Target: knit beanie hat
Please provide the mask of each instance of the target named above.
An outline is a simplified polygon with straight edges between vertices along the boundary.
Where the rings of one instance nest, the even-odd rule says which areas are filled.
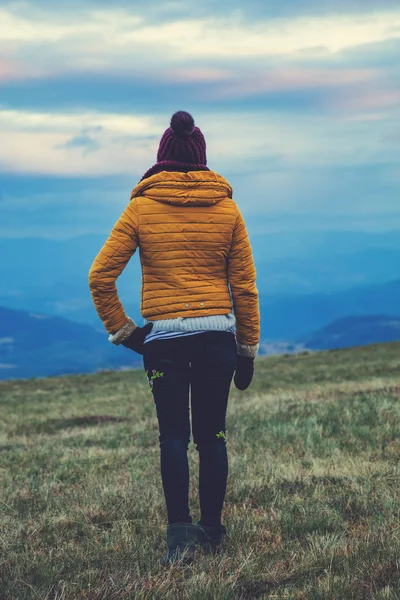
[[[184,111],[178,111],[172,116],[169,128],[164,132],[159,145],[157,156],[157,162],[172,161],[197,165],[207,165],[206,150],[206,143],[203,135],[200,129],[196,127],[193,117],[188,113]]]

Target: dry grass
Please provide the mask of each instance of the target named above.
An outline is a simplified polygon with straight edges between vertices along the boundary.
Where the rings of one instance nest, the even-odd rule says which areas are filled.
[[[153,404],[144,371],[104,372],[100,374],[4,382],[0,384],[1,431],[0,436],[0,545],[0,600],[51,599],[129,600],[170,599],[223,600],[257,598],[295,599],[400,599],[400,435],[400,344],[387,345],[299,356],[258,359],[255,383],[243,394],[233,388],[228,409],[227,434],[230,473],[223,518],[228,532],[224,553],[215,558],[200,556],[193,567],[162,569],[157,560],[165,551],[166,513],[159,469],[158,429]],[[197,490],[198,458],[192,441],[189,450],[192,516],[196,519],[199,513]]]

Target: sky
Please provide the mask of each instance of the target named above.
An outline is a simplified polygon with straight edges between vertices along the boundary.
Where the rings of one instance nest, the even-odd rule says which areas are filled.
[[[59,239],[89,233],[108,233],[129,201],[131,191],[143,174],[155,161],[159,141],[175,110],[189,110],[206,138],[208,166],[230,180],[236,201],[254,233],[296,229],[341,229],[370,231],[400,229],[400,5],[398,0],[283,0],[177,1],[125,1],[73,0],[57,5],[49,0],[10,2],[0,0],[0,237],[48,237]]]

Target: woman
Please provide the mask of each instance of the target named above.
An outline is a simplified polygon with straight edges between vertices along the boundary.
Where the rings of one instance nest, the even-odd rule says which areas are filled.
[[[179,559],[186,563],[192,562],[196,545],[213,554],[217,551],[227,531],[221,521],[228,471],[225,420],[231,381],[242,391],[250,385],[254,369],[254,360],[259,348],[260,319],[255,267],[250,243],[242,215],[232,197],[232,189],[228,181],[207,167],[206,144],[202,133],[189,113],[180,111],[173,115],[170,127],[164,132],[159,145],[156,164],[147,171],[133,191],[129,202],[90,269],[89,284],[95,306],[114,344],[121,344],[143,355],[143,363],[154,399],[159,427],[161,474],[168,515],[167,538],[168,553],[160,562],[165,565]],[[125,313],[118,297],[115,282],[138,247],[142,269],[141,310],[145,325],[141,328]],[[196,525],[192,523],[189,506],[189,475],[187,451],[190,440],[189,388],[191,392],[192,427],[194,443],[199,454],[199,489],[201,517]]]

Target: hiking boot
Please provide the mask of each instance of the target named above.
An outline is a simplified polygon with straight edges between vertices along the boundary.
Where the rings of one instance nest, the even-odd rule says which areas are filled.
[[[196,525],[201,533],[200,537],[199,546],[203,549],[205,553],[214,555],[219,553],[221,547],[226,535],[226,530],[225,526],[221,524],[218,526],[212,526],[202,525],[199,520]]]
[[[185,565],[193,563],[194,558],[195,548],[199,543],[201,535],[199,529],[196,525],[187,523],[174,523],[167,526],[167,542],[168,550],[167,554],[163,556],[159,563],[163,566],[168,566],[174,563],[178,562]]]

